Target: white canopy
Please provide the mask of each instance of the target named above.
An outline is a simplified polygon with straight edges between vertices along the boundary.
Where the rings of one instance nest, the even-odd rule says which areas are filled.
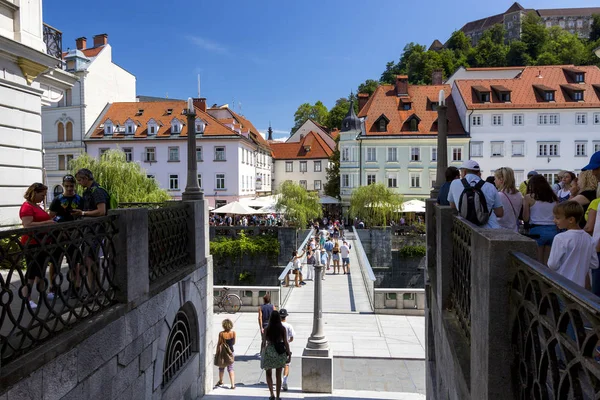
[[[258,212],[248,206],[237,201],[229,203],[224,206],[213,210],[212,213],[221,214],[251,215]]]
[[[320,197],[319,202],[322,204],[339,204],[340,202],[339,200],[331,196],[325,195]]]
[[[268,205],[263,207],[258,210],[257,211],[258,214],[276,214],[285,212],[285,208],[280,209],[282,210],[277,210],[275,206],[276,205]]]
[[[407,201],[403,203],[402,203],[401,207],[399,211],[404,212],[409,212],[424,213],[425,211],[426,203],[420,200],[412,199],[414,200]]]
[[[268,196],[259,197],[251,198],[244,198],[240,199],[240,203],[252,207],[262,207],[276,204],[279,195],[272,195]]]

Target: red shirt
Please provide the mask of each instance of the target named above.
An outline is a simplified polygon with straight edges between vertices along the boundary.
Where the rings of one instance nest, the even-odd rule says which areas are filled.
[[[22,205],[19,212],[19,217],[21,218],[31,216],[33,217],[33,222],[40,222],[47,221],[51,219],[49,214],[41,208],[33,205],[26,201]],[[27,244],[29,242],[29,244],[38,244],[38,242],[34,239],[29,240],[29,235],[23,235],[20,240],[23,245]]]

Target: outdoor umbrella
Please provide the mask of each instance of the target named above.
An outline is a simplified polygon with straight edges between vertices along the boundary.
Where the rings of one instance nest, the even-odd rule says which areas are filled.
[[[252,209],[252,208],[237,201],[229,203],[223,206],[212,211],[213,213],[218,214],[228,214],[245,215],[249,215],[256,214],[258,210]]]
[[[424,213],[425,209],[426,203],[420,200],[415,199],[402,203],[401,207],[399,211],[402,212],[407,212]]]

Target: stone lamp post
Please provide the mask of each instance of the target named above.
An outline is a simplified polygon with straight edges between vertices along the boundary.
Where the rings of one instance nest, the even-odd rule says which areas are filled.
[[[196,113],[192,98],[188,98],[187,105],[187,110],[185,110],[185,114],[187,117],[187,157],[187,182],[185,190],[182,195],[182,200],[186,201],[203,200],[204,196],[203,193],[198,184],[196,149]],[[204,133],[205,125],[203,121],[199,119],[199,132],[197,132],[201,137]]]
[[[431,193],[431,199],[437,199],[441,187],[445,182],[445,172],[448,166],[447,143],[447,108],[445,94],[444,90],[440,90],[439,94],[438,115],[437,156],[437,172],[435,186]]]
[[[333,355],[324,332],[323,326],[322,307],[322,274],[324,266],[320,264],[315,265],[314,294],[314,304],[313,327],[311,335],[308,340],[302,356],[302,391],[316,393],[333,393]]]

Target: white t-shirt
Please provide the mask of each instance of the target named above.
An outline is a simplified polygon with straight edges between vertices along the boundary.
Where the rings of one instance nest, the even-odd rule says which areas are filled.
[[[583,287],[585,287],[585,281],[590,269],[597,269],[599,264],[592,237],[584,231],[580,229],[578,230],[570,230],[557,234],[554,238],[548,262],[548,266],[560,274]]]
[[[488,210],[491,214],[486,225],[483,225],[482,228],[498,229],[500,227],[495,214],[491,211],[496,208],[503,208],[502,202],[500,195],[495,186],[487,182],[482,186],[481,190],[485,197]],[[447,199],[449,203],[454,203],[456,208],[458,209],[461,195],[464,189],[463,184],[460,179],[455,179],[450,186],[448,197]],[[472,174],[468,174],[464,177],[471,186],[475,186],[481,179],[479,176]],[[504,213],[506,214],[506,209],[504,209]]]
[[[342,244],[342,246],[340,246],[340,253],[342,258],[349,258],[349,248],[346,244]]]
[[[282,322],[282,324],[285,328],[286,330],[288,343],[291,340],[289,339],[293,339],[295,335],[295,332],[291,324],[290,324],[286,322]]]

